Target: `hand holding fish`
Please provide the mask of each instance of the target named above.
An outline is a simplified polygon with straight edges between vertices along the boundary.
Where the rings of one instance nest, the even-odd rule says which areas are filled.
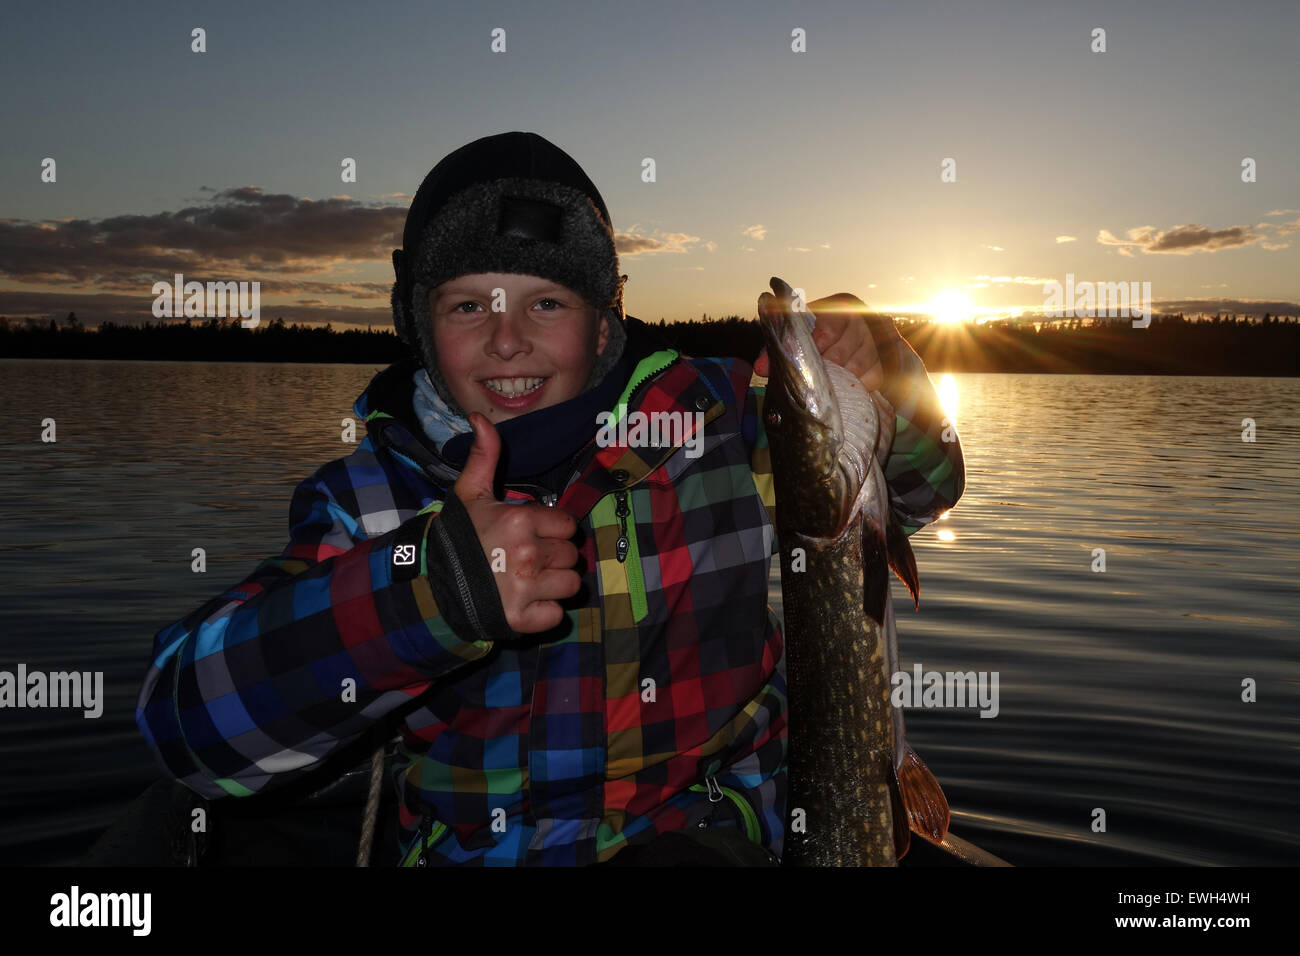
[[[816,316],[816,328],[813,334],[813,340],[823,358],[848,370],[860,380],[867,391],[879,391],[885,383],[885,373],[868,324],[859,313],[865,311],[865,303],[849,293],[840,293],[809,303],[807,309]],[[766,347],[763,347],[754,363],[754,372],[766,378],[771,371]]]

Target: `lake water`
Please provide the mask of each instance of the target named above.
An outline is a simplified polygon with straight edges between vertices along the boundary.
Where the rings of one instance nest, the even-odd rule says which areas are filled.
[[[1295,507],[1300,487],[1300,379],[957,374],[958,419],[968,470],[967,492],[950,516],[913,536],[922,583],[920,612],[910,610],[896,581],[902,669],[998,672],[999,714],[983,720],[974,709],[910,709],[910,737],[949,795],[955,832],[1016,864],[1300,864],[1294,796],[1300,773],[1300,683],[1295,622],[1300,533]],[[106,709],[95,721],[66,710],[0,710],[0,863],[70,864],[157,774],[132,718],[155,632],[239,580],[286,543],[289,499],[295,485],[323,463],[352,450],[340,440],[341,420],[378,367],[363,366],[0,360],[0,391],[9,415],[0,440],[0,669],[103,671]],[[194,547],[207,549],[207,573],[189,570]],[[57,443],[39,440],[46,417],[57,422]],[[1256,421],[1257,441],[1242,442],[1242,419]],[[1242,702],[1242,681],[1256,683],[1257,702]],[[1105,573],[1092,571],[1096,548],[1105,549]],[[1097,808],[1106,811],[1105,833],[1091,827]]]

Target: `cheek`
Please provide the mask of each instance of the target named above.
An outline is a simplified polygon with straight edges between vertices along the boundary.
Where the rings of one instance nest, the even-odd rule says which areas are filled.
[[[595,339],[583,328],[574,330],[564,339],[565,355],[568,359],[567,365],[571,370],[572,378],[585,381],[595,361]]]
[[[446,326],[436,322],[434,330],[433,341],[439,365],[448,377],[453,373],[467,367],[471,347],[467,344],[463,335],[454,335],[448,334]]]

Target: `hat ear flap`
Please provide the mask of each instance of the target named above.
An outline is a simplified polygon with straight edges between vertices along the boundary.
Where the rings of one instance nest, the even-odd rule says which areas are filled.
[[[618,288],[616,294],[616,300],[613,307],[617,316],[620,320],[624,320],[626,316],[625,305],[624,289],[628,279],[628,275],[624,274],[619,277]]]
[[[416,347],[413,325],[414,321],[413,308],[410,299],[410,280],[409,269],[402,249],[393,249],[392,258],[396,278],[391,295],[391,302],[394,318],[394,326],[399,339],[410,348]]]

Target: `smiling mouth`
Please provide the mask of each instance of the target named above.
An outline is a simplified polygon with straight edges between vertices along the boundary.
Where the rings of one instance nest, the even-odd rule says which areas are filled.
[[[482,380],[481,384],[488,389],[507,398],[519,398],[537,391],[546,381],[546,377],[515,377],[511,378],[495,378]]]

